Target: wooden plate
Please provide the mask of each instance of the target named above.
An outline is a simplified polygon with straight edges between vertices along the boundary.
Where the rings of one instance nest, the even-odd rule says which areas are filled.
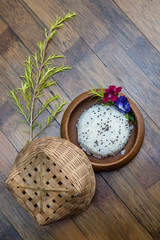
[[[96,158],[90,155],[87,155],[95,171],[108,171],[117,169],[123,166],[133,159],[139,151],[142,145],[144,137],[145,130],[144,121],[140,111],[139,110],[136,105],[132,100],[127,97],[130,103],[130,106],[135,116],[137,124],[130,123],[130,125],[133,125],[133,129],[131,133],[131,135],[128,142],[125,146],[124,148],[125,150],[125,154],[123,155],[120,153],[113,157],[110,156],[105,158],[101,159]],[[76,125],[78,121],[78,119],[83,112],[84,110],[90,108],[94,103],[95,105],[96,98],[91,98],[91,94],[90,96],[88,91],[80,95],[72,101],[64,113],[61,124],[61,137],[70,141],[76,145],[80,147],[79,143],[78,142],[78,135]],[[100,102],[96,102],[96,104],[102,102],[98,101]],[[119,95],[123,95],[125,94],[121,94]]]

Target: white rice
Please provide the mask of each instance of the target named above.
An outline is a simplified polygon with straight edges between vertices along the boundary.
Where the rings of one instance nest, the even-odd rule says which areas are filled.
[[[121,113],[113,106],[106,105],[100,104],[101,105],[96,104],[91,107],[83,112],[78,120],[77,126],[78,134],[78,141],[81,147],[88,155],[92,155],[98,158],[101,158],[109,156],[114,156],[123,149],[129,138],[130,134],[130,129],[128,121],[125,116]]]

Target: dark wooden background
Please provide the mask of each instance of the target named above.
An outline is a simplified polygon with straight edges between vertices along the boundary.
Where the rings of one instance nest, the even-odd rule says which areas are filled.
[[[0,240],[10,239],[15,240],[24,239],[33,240],[37,239],[76,240],[134,240],[160,240],[160,119],[160,7],[160,2],[155,0],[114,0],[4,0],[0,0],[0,125],[1,129],[0,134]],[[8,96],[9,90],[20,86],[20,80],[19,75],[23,75],[23,63],[26,58],[37,50],[37,42],[43,39],[43,31],[45,27],[49,28],[51,21],[55,19],[57,15],[63,16],[70,10],[77,13],[77,17],[60,30],[50,46],[50,53],[65,54],[64,63],[72,66],[72,70],[65,72],[64,77],[60,73],[56,78],[58,85],[53,87],[53,91],[60,94],[69,104],[77,96],[95,85],[102,84],[105,88],[112,84],[123,87],[123,92],[129,96],[138,106],[144,118],[146,130],[143,146],[137,156],[126,166],[116,171],[110,172],[96,173],[96,194],[88,209],[83,213],[71,219],[63,220],[40,228],[35,221],[22,209],[14,198],[5,187],[5,181],[12,167],[18,151],[25,145],[27,137],[23,131],[26,127],[18,121],[22,118]],[[48,131],[50,135],[60,137],[61,113]]]

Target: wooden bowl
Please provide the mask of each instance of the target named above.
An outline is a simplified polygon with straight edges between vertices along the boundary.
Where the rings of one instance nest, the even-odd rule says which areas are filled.
[[[144,121],[140,111],[139,110],[136,105],[132,100],[127,97],[129,101],[131,109],[133,112],[136,119],[136,125],[130,122],[130,125],[133,125],[133,129],[131,133],[131,135],[128,142],[127,143],[124,148],[125,149],[125,153],[123,156],[120,152],[115,156],[110,156],[100,159],[97,158],[91,155],[87,155],[95,171],[108,171],[117,169],[123,166],[133,159],[139,151],[142,145],[144,137],[145,129]],[[89,91],[83,93],[73,100],[68,107],[64,113],[61,124],[61,137],[70,141],[76,145],[80,147],[80,146],[78,142],[78,135],[76,125],[78,121],[78,119],[83,112],[84,110],[89,108],[94,104],[97,99],[98,98],[91,98],[92,95],[89,94]],[[102,102],[98,101],[100,102],[96,102],[96,104]],[[123,95],[125,94],[121,94],[119,95]]]

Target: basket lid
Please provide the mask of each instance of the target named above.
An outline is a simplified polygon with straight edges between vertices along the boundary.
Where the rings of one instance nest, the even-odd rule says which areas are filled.
[[[12,193],[24,209],[37,221],[40,226],[78,213],[86,209],[89,204],[90,203],[95,192],[95,176],[91,164],[86,155],[82,150],[70,142],[61,138],[51,137],[45,137],[34,140],[26,145],[18,154],[17,156],[12,170],[6,181],[7,187]]]

